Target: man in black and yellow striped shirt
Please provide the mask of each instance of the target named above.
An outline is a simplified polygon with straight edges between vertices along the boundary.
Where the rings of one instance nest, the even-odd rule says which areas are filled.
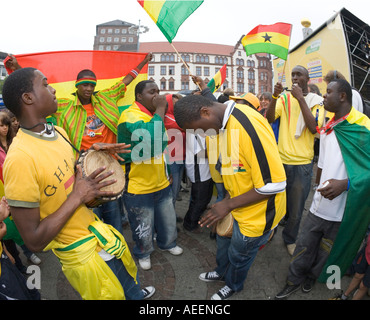
[[[201,274],[200,279],[205,281],[220,280],[225,280],[226,286],[211,297],[216,300],[226,299],[236,292],[241,291],[249,269],[258,251],[259,247],[267,242],[273,230],[286,213],[286,197],[285,192],[286,178],[272,129],[264,117],[257,111],[243,105],[239,105],[232,101],[224,105],[199,96],[191,96],[179,100],[175,106],[175,118],[179,126],[184,129],[203,130],[207,135],[207,130],[211,129],[219,135],[221,155],[219,161],[222,175],[225,187],[231,196],[215,204],[204,216],[200,222],[201,226],[211,226],[231,212],[235,220],[232,238],[217,236],[217,267],[214,271]]]

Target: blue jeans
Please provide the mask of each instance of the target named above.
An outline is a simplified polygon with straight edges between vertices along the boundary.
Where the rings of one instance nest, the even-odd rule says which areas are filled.
[[[270,235],[271,231],[259,237],[248,237],[243,235],[240,231],[238,222],[234,220],[233,229],[233,233],[231,238],[223,237],[217,235],[217,251],[216,258],[217,266],[215,271],[224,278],[226,285],[236,292],[241,291],[249,270],[257,254],[259,249],[262,245],[266,244]]]
[[[172,201],[172,194],[171,187],[169,186],[159,191],[147,194],[133,194],[126,192],[124,194],[124,200],[132,233],[133,238],[135,245],[133,249],[133,253],[137,259],[147,258],[154,250],[153,243],[154,232],[156,235],[156,241],[159,248],[163,250],[170,249],[176,246],[177,233],[176,224],[176,215]]]
[[[282,234],[285,244],[292,244],[296,242],[305,202],[308,196],[310,191],[313,167],[313,161],[309,164],[303,165],[288,165],[284,164],[284,168],[286,173],[287,179],[286,193],[287,201],[287,221]]]
[[[225,188],[223,183],[215,183],[215,186],[217,191],[217,195],[216,202],[218,202],[222,200],[223,200],[226,195],[227,192]]]
[[[184,163],[179,163],[173,162],[170,166],[170,170],[172,177],[172,186],[171,184],[173,199],[173,204],[175,208],[175,203],[181,187],[181,182],[183,174],[184,168]]]
[[[104,223],[109,224],[112,226],[122,234],[123,233],[122,222],[122,218],[121,211],[124,209],[119,207],[123,204],[121,199],[115,199],[117,200],[110,201],[105,203],[100,206],[93,209],[93,211]]]
[[[144,296],[140,286],[138,275],[137,276],[137,284],[134,280],[129,274],[126,269],[121,259],[114,258],[106,262],[116,276],[120,282],[123,288],[126,300],[142,300]]]

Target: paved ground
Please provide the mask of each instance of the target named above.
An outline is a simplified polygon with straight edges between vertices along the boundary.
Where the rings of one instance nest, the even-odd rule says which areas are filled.
[[[185,251],[181,256],[173,256],[169,253],[156,249],[151,256],[152,264],[152,269],[148,271],[142,271],[139,267],[139,274],[142,285],[153,285],[157,288],[152,300],[209,300],[213,293],[217,292],[223,285],[223,283],[206,283],[198,279],[199,273],[213,270],[215,266],[216,241],[209,238],[209,230],[205,228],[199,233],[191,233],[184,230],[181,224],[177,224],[179,228],[178,243]],[[249,272],[243,291],[234,295],[230,300],[271,300],[284,287],[287,274],[290,257],[283,243],[281,233],[283,228],[279,227],[277,233],[271,242],[259,252],[253,265]],[[69,284],[62,272],[59,262],[51,252],[38,254],[42,260],[41,269],[41,290],[42,298],[48,300],[80,300],[79,296]],[[299,291],[292,295],[288,300],[327,300],[340,290],[329,290],[325,284],[317,283],[311,292],[306,294]],[[182,217],[185,215],[188,205],[189,193],[181,192],[182,200],[177,202],[176,206],[177,214]],[[123,232],[129,246],[133,246],[130,229],[127,227]],[[345,276],[342,280],[342,289],[347,288],[350,278]],[[306,203],[306,209],[308,209],[312,198],[312,191]]]

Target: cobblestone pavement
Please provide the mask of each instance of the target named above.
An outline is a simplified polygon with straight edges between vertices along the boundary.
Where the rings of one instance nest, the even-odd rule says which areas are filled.
[[[207,300],[223,286],[222,282],[207,283],[198,279],[200,273],[213,270],[216,265],[215,257],[216,249],[216,241],[210,238],[210,231],[205,228],[194,234],[183,229],[182,224],[178,222],[178,245],[185,249],[181,256],[173,256],[168,252],[160,251],[157,247],[151,256],[152,270],[144,271],[138,267],[141,286],[154,285],[157,293],[150,299],[155,300]],[[232,296],[229,300],[271,300],[284,287],[288,269],[290,257],[283,243],[281,235],[282,227],[278,227],[276,234],[270,243],[260,250],[250,270],[242,291]],[[41,266],[41,294],[43,299],[50,300],[77,300],[81,299],[68,282],[64,276],[57,258],[50,252],[38,253],[42,261]],[[325,284],[316,283],[312,291],[307,294],[297,290],[288,300],[327,300],[341,290],[337,289],[329,290]],[[180,192],[182,200],[176,202],[176,209],[178,216],[183,217],[188,207],[189,199],[189,192]],[[133,244],[130,228],[126,227],[123,234],[132,250]],[[346,275],[342,280],[341,288],[345,290],[350,280]],[[307,201],[304,218],[309,208],[312,197],[312,191]]]

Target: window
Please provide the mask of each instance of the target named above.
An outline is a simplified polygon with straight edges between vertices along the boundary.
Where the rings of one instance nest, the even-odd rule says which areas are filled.
[[[198,66],[196,68],[196,76],[202,76],[202,68]]]
[[[238,51],[238,56],[241,56],[241,51]]]
[[[101,29],[100,32],[101,34],[105,34],[106,29]]]
[[[173,66],[169,66],[168,72],[169,70],[169,75],[174,75],[175,73],[175,67]]]
[[[209,67],[204,67],[204,76],[209,76],[210,74],[210,72]]]
[[[120,47],[118,45],[114,45],[113,48],[113,50],[116,50]]]
[[[129,37],[129,42],[133,42],[133,37]]]
[[[169,82],[169,90],[174,90],[174,82],[175,81],[171,80]]]
[[[120,33],[120,29],[115,29],[115,34],[119,34]]]
[[[112,29],[108,29],[108,33],[111,34],[112,33]]]
[[[244,93],[244,83],[237,83],[237,92],[242,93]]]
[[[255,85],[253,84],[249,84],[248,88],[250,89],[248,91],[254,94],[255,92]]]
[[[111,50],[111,46],[109,44],[107,47],[106,45],[106,50]]]
[[[119,38],[117,37],[115,37],[114,40],[114,42],[117,42],[115,43],[119,42]]]
[[[126,41],[126,37],[122,37],[121,40],[122,43],[125,43]]]
[[[105,39],[104,37],[100,37],[100,42],[103,43],[104,43]]]
[[[127,29],[123,29],[121,30],[122,34],[126,34],[127,33]]]
[[[166,90],[166,80],[161,80],[160,85],[160,90]]]
[[[181,86],[181,90],[189,90],[189,82],[187,81],[182,81]]]
[[[112,37],[108,37],[107,40],[107,42],[112,42]]]
[[[99,50],[104,50],[104,45],[99,45]]]
[[[237,78],[239,79],[243,79],[244,77],[244,73],[242,69],[241,70],[237,70]]]
[[[182,59],[186,62],[190,62],[190,56],[188,55],[181,55]]]
[[[148,69],[148,75],[150,76],[154,76],[154,66],[149,66]]]
[[[166,66],[161,66],[160,69],[160,75],[166,75]]]
[[[182,65],[181,70],[181,75],[188,75],[189,73],[188,69],[184,66],[186,65]]]

